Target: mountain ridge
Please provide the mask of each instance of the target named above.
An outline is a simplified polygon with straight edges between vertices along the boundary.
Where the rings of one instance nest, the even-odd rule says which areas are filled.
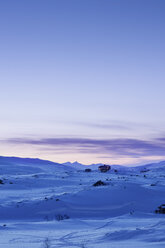
[[[87,168],[96,169],[100,166],[105,164],[103,163],[98,163],[86,164],[80,163],[77,161],[71,162],[67,161],[69,162],[60,163],[42,159],[38,158],[32,158],[24,157],[26,158],[21,157],[11,156],[0,156],[0,164],[5,163],[11,163],[22,164],[20,163],[26,164],[30,164],[28,165],[35,164],[43,165],[45,164],[63,166],[68,166],[76,169],[82,169]],[[146,163],[148,164],[140,165],[131,165],[133,166],[120,165],[108,164],[110,165],[112,169],[123,169],[132,170],[148,169],[165,168],[165,161],[159,161],[161,162]]]

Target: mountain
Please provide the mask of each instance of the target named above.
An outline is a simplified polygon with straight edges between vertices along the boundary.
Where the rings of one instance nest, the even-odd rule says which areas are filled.
[[[76,161],[74,162],[68,162],[70,161],[63,163],[63,165],[72,167],[78,169],[84,169],[85,165],[80,163]]]
[[[12,167],[17,166],[21,167],[22,166],[28,166],[30,170],[31,167],[36,167],[44,169],[44,166],[47,166],[47,169],[51,167],[52,166],[56,168],[60,168],[69,170],[69,167],[71,170],[71,168],[83,170],[87,168],[94,169],[92,170],[97,170],[99,166],[104,165],[103,163],[89,164],[88,165],[86,164],[79,163],[78,161],[72,162],[59,163],[50,161],[48,160],[44,160],[36,158],[28,158],[12,157],[8,157],[0,156],[0,165],[8,165],[12,164]],[[143,165],[137,166],[129,166],[129,167],[122,165],[117,165],[109,164],[111,167],[111,169],[124,170],[134,170],[153,169],[165,169],[165,161],[160,161],[162,162],[151,163]]]
[[[80,169],[82,169],[85,170],[83,169],[89,168],[95,170],[97,170],[99,166],[105,165],[103,163],[89,164],[88,165],[80,163],[76,161],[75,162],[71,163],[73,162],[66,162],[62,164],[65,165],[75,168],[82,170]],[[110,165],[111,167],[111,169],[122,170],[124,169],[128,169],[128,167],[120,165]]]

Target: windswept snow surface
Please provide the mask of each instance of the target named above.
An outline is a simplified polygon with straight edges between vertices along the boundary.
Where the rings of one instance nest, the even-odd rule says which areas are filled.
[[[67,164],[63,165],[56,163],[35,159],[28,159],[0,157],[0,189],[1,193],[0,198],[0,248],[63,248],[67,247],[74,248],[140,248],[154,248],[165,247],[165,215],[153,212],[162,204],[165,204],[165,163],[153,164],[135,168],[123,168],[119,166],[117,173],[113,169],[105,173],[98,172],[97,165],[89,167],[94,169],[90,172],[84,172],[86,167],[80,164],[77,167],[72,164]],[[94,187],[93,184],[100,180],[106,185]]]

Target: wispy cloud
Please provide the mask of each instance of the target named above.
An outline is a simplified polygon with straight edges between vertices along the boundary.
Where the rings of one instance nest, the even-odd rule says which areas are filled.
[[[133,131],[135,129],[143,128],[153,130],[154,127],[149,123],[141,123],[133,122],[127,121],[129,122],[124,121],[114,120],[107,120],[99,121],[100,120],[93,122],[87,121],[89,122],[82,121],[76,122],[72,122],[69,124],[83,126],[91,128],[105,129],[123,131],[129,130],[127,131]]]
[[[46,149],[53,149],[64,153],[69,152],[76,153],[74,152],[85,153],[89,153],[104,154],[110,156],[112,155],[121,156],[141,157],[146,156],[165,156],[165,138],[159,138],[149,141],[150,140],[134,139],[99,139],[77,138],[50,138],[36,139],[18,138],[9,139],[4,141],[11,144],[15,144],[19,145],[26,144],[37,146],[42,149],[46,146]]]
[[[107,122],[103,121],[105,122],[94,122],[96,123],[88,122],[89,123],[85,122],[75,122],[76,126],[77,125],[83,126],[91,128],[106,129],[121,130],[132,130],[133,126],[133,125],[127,123],[123,123],[112,121]]]

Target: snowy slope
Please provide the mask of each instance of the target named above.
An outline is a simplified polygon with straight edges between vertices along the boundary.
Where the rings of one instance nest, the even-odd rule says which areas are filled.
[[[151,170],[156,169],[165,169],[165,161],[163,161],[156,163],[152,163],[140,166],[136,167],[137,168],[142,169],[144,168],[149,169],[153,169]]]
[[[118,167],[118,172],[110,171],[106,173],[102,173],[95,169],[90,172],[84,172],[84,165],[70,164],[63,165],[56,163],[35,159],[8,158],[0,157],[0,177],[1,181],[0,188],[1,193],[0,202],[0,246],[7,248],[40,247],[101,247],[105,248],[114,247],[165,247],[164,231],[165,227],[165,219],[163,214],[156,214],[155,211],[160,204],[165,204],[165,172],[163,163],[159,163],[159,166],[150,165],[141,167],[124,169]],[[95,187],[92,185],[101,179],[104,185]],[[141,172],[145,168],[151,168],[145,172]],[[83,169],[75,169],[75,166],[79,166]]]

